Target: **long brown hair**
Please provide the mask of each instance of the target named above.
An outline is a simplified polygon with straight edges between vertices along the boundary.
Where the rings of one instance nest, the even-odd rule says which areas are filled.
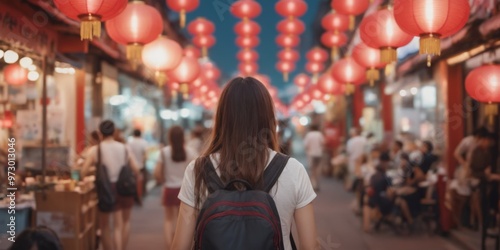
[[[174,126],[170,128],[168,135],[170,145],[172,149],[172,160],[175,162],[181,162],[186,161],[186,153],[184,145],[184,131],[182,127],[178,126]]]
[[[253,77],[242,78],[238,77],[230,81],[224,89],[221,95],[216,112],[214,125],[210,141],[206,150],[199,159],[209,159],[210,155],[218,153],[218,168],[222,182],[226,183],[231,180],[238,179],[245,180],[254,187],[261,187],[263,173],[269,157],[268,149],[278,150],[278,144],[276,130],[277,125],[272,98],[264,85]],[[203,161],[198,160],[195,165],[195,194],[197,207],[206,194],[206,185],[204,181],[205,173],[203,169]]]

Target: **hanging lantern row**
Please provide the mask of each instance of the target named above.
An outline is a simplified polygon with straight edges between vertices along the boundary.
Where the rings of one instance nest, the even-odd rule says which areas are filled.
[[[238,68],[240,74],[248,76],[256,74],[258,70],[258,66],[257,62],[259,58],[258,53],[253,49],[259,45],[260,41],[258,37],[261,31],[260,25],[257,22],[250,20],[259,16],[262,10],[261,6],[257,1],[249,0],[238,0],[232,4],[230,11],[235,17],[243,19],[234,26],[234,31],[237,36],[235,42],[240,49],[236,56],[239,61]]]
[[[349,18],[349,30],[353,30],[355,26],[355,17],[365,12],[368,8],[370,4],[370,0],[332,0],[331,4],[331,8],[338,12],[340,14],[347,15]]]
[[[212,35],[215,31],[215,25],[210,21],[204,18],[197,18],[191,22],[188,26],[188,31],[193,37],[192,41],[195,46],[201,49],[201,53],[203,57],[208,57],[208,49],[214,45],[216,41],[215,37]]]
[[[167,0],[166,2],[168,7],[173,10],[180,13],[180,27],[184,29],[186,22],[186,13],[195,10],[199,5],[199,0]]]

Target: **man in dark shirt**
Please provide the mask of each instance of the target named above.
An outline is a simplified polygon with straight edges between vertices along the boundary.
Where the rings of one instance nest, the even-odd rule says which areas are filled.
[[[376,171],[371,178],[367,193],[369,194],[369,206],[372,208],[378,208],[383,215],[387,215],[391,212],[393,204],[393,200],[390,196],[389,188],[391,184],[390,178],[386,175],[386,171],[389,166],[391,161],[390,156],[387,152],[380,155],[380,164],[376,167]]]

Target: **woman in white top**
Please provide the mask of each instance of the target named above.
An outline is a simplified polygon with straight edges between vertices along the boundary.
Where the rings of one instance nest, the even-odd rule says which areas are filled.
[[[91,167],[96,165],[98,160],[98,149],[100,146],[101,160],[101,165],[105,166],[111,183],[115,189],[116,203],[112,212],[108,213],[100,212],[99,217],[100,219],[99,224],[102,235],[102,243],[104,250],[120,250],[125,249],[128,241],[130,229],[130,216],[134,201],[134,197],[124,197],[116,193],[115,185],[118,180],[122,167],[126,165],[128,160],[129,165],[138,176],[139,170],[132,154],[124,144],[114,140],[115,126],[112,121],[107,120],[100,123],[99,130],[103,139],[99,144],[90,148],[84,165],[82,171],[82,176],[86,175]],[[113,229],[111,232],[110,222],[110,218],[113,218]]]
[[[165,207],[165,218],[164,225],[167,248],[169,247],[172,242],[175,230],[175,224],[179,211],[180,201],[177,197],[179,193],[185,171],[188,164],[195,159],[197,154],[191,149],[185,146],[184,139],[184,131],[182,127],[178,126],[175,126],[170,129],[168,134],[169,146],[164,147],[160,152],[160,156],[158,160],[156,168],[160,175],[159,181],[164,183],[164,187],[162,203]]]
[[[210,157],[217,172],[223,182],[238,179],[244,180],[254,187],[262,182],[263,173],[270,161],[275,156],[279,146],[276,133],[276,120],[273,101],[265,86],[256,79],[249,77],[245,78],[237,77],[227,84],[220,97],[216,114],[213,132],[207,148],[201,157]],[[273,198],[280,218],[284,245],[286,250],[292,249],[289,238],[292,221],[294,220],[298,231],[299,249],[317,249],[317,239],[313,206],[312,202],[316,196],[304,166],[296,160],[291,157],[270,193]],[[207,195],[206,185],[203,181],[206,173],[201,164],[192,163],[187,167],[179,196],[181,206],[176,231],[171,249],[180,250],[189,250],[192,246],[195,231],[197,215]]]

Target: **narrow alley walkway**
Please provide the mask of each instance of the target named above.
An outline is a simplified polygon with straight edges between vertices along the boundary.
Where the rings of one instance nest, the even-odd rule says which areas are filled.
[[[322,188],[315,202],[316,218],[319,236],[319,241],[322,247],[321,249],[330,250],[338,249],[345,250],[380,250],[393,249],[416,250],[462,250],[460,247],[448,240],[439,236],[432,236],[421,234],[409,236],[397,236],[389,230],[382,229],[381,232],[373,234],[367,234],[362,231],[360,218],[357,217],[351,212],[350,205],[352,198],[351,194],[345,192],[341,184],[337,181],[330,179],[324,179],[322,182]],[[163,240],[163,225],[164,213],[159,201],[160,193],[160,189],[154,189],[151,194],[146,200],[143,208],[136,208],[133,212],[131,237],[128,249],[137,250],[160,250],[165,249],[165,244]]]

